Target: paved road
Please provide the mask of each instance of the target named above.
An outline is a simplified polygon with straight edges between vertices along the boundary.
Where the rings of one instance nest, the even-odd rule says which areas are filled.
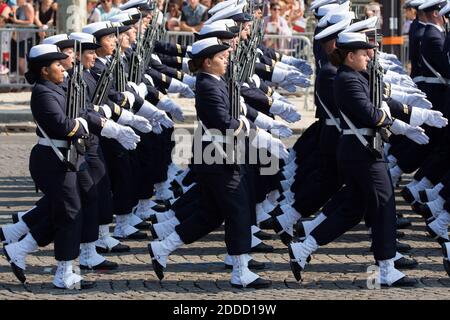
[[[240,290],[232,288],[228,283],[230,273],[224,270],[222,260],[225,252],[223,244],[223,230],[218,230],[197,242],[179,249],[170,256],[165,281],[159,282],[151,269],[145,241],[127,243],[133,248],[130,253],[108,258],[120,264],[119,271],[111,273],[86,273],[86,279],[97,280],[97,288],[81,292],[68,292],[52,289],[51,282],[54,271],[55,262],[52,255],[52,246],[44,248],[29,256],[26,273],[30,283],[25,286],[20,285],[12,274],[4,257],[0,255],[0,299],[271,299],[446,299],[450,298],[450,280],[443,269],[441,253],[438,244],[426,236],[424,224],[417,216],[412,214],[402,201],[398,201],[398,210],[413,218],[413,226],[405,231],[406,237],[402,240],[413,247],[411,253],[420,263],[420,267],[406,273],[421,280],[418,287],[411,289],[396,289],[370,290],[366,288],[367,268],[373,263],[365,228],[362,224],[333,243],[318,250],[304,275],[303,283],[297,283],[293,277],[288,264],[288,255],[286,247],[278,240],[266,241],[277,249],[272,254],[255,254],[256,259],[267,263],[267,269],[259,274],[273,280],[273,287],[267,290]],[[0,135],[0,223],[9,223],[11,213],[30,208],[39,195],[34,192],[34,187],[28,171],[28,154],[35,140],[34,135],[24,134]]]

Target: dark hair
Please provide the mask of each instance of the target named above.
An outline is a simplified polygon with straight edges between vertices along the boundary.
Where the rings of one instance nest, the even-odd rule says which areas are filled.
[[[34,84],[41,76],[41,70],[43,67],[47,67],[51,65],[55,60],[46,60],[48,61],[34,62],[29,62],[28,66],[28,70],[24,75],[26,79],[29,84]]]
[[[329,60],[334,66],[338,66],[343,65],[347,56],[350,52],[355,52],[358,50],[356,49],[347,49],[336,48],[333,52],[329,54]]]
[[[209,59],[213,59],[216,54],[214,54],[209,56],[198,58],[192,58],[192,59],[188,61],[188,65],[190,72],[195,73],[199,71],[202,68],[203,64],[204,61],[209,58]]]

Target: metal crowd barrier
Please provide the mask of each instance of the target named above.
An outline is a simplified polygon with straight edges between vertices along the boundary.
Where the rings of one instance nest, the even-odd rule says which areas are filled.
[[[29,86],[25,80],[24,74],[27,69],[27,64],[26,57],[31,47],[39,43],[43,37],[54,35],[56,31],[54,28],[40,29],[31,25],[27,26],[7,25],[0,29],[0,88],[21,88]]]

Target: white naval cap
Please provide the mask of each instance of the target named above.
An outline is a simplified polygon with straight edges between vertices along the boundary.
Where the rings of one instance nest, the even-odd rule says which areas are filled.
[[[344,30],[344,32],[361,32],[370,31],[376,29],[378,20],[379,18],[376,16],[370,18],[353,23]]]
[[[227,0],[218,3],[210,9],[209,8],[208,13],[212,15],[219,11],[220,11],[230,6],[240,4],[245,3],[248,1],[246,0]]]
[[[322,6],[317,9],[316,16],[320,18],[325,16],[330,12],[339,8],[339,4],[335,3],[334,4],[330,4]]]
[[[127,10],[122,10],[122,13],[126,13],[130,15],[133,19],[138,19],[140,18],[142,14],[140,10],[138,8],[132,7],[134,8],[125,9]]]
[[[219,20],[212,23],[203,26],[199,33],[193,33],[198,40],[210,37],[216,37],[220,39],[230,39],[234,38],[235,34],[239,32],[239,28],[234,24],[234,27],[229,28],[225,20]],[[229,19],[227,20],[230,21],[234,22],[233,20]]]
[[[404,5],[403,7],[406,8],[416,8],[416,9],[426,1],[427,0],[407,0]]]
[[[155,7],[155,3],[147,0],[131,0],[127,2],[126,3],[119,6],[119,9],[124,10],[131,8],[140,8],[144,10],[153,10]]]
[[[338,34],[348,27],[350,25],[352,18],[348,17],[343,17],[340,21],[326,28],[319,33],[314,37],[316,40],[320,40],[322,42],[326,42],[333,39],[337,38]]]
[[[74,45],[74,41],[69,39],[68,35],[66,34],[59,34],[45,38],[42,42],[42,44],[53,44],[58,46],[61,50],[67,48],[73,47]]]
[[[442,9],[447,3],[447,1],[439,0],[428,0],[421,4],[418,9],[426,12],[428,11],[432,11],[436,10],[438,11]]]
[[[120,13],[115,15],[111,17],[110,17],[109,21],[114,22],[119,22],[124,24],[122,25],[130,25],[135,23],[139,20],[137,19],[133,19],[133,18],[130,14],[123,12]]]
[[[347,32],[341,32],[338,36],[336,43],[336,47],[338,48],[349,49],[372,49],[376,47],[375,45],[369,43],[368,40],[367,36],[363,33]]]
[[[450,12],[450,2],[449,2],[439,11],[439,15],[443,16],[447,16],[447,18]]]
[[[58,60],[67,58],[68,56],[60,51],[60,50],[56,45],[52,44],[40,44],[32,47],[28,55],[28,61],[30,62],[34,62],[54,60]]]
[[[236,21],[251,21],[251,17],[244,13],[244,8],[246,5],[246,3],[242,3],[235,6],[231,6],[224,8],[224,9],[217,12],[208,19],[204,24],[209,24],[215,21],[230,18]]]
[[[338,22],[345,18],[355,19],[355,15],[354,12],[350,12],[347,8],[343,7],[340,6],[340,7],[327,13],[327,15],[326,15],[320,19],[317,25],[317,26],[321,28],[329,26]]]
[[[230,45],[222,43],[217,37],[210,37],[212,38],[207,38],[199,40],[193,43],[191,52],[188,54],[193,58],[198,58],[207,57],[215,54],[222,51],[229,49]]]
[[[94,50],[101,47],[101,45],[97,44],[96,39],[93,35],[87,33],[81,32],[74,32],[69,35],[69,39],[72,39],[80,42],[82,46],[82,50]]]
[[[97,39],[101,38],[103,36],[117,32],[116,31],[116,27],[115,27],[108,21],[101,21],[99,22],[95,22],[87,25],[82,28],[82,32],[87,33],[94,35]]]
[[[313,11],[319,8],[326,5],[333,4],[342,4],[350,1],[348,0],[317,0],[313,1],[310,7],[310,11]]]

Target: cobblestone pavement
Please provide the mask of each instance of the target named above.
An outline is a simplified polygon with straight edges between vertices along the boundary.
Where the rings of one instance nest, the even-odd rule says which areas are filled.
[[[272,254],[253,254],[257,260],[266,262],[267,268],[260,275],[273,281],[273,286],[266,290],[241,290],[232,288],[229,284],[229,272],[224,269],[222,261],[225,251],[223,243],[223,229],[218,230],[195,243],[184,247],[176,251],[170,256],[165,279],[160,283],[151,268],[146,247],[148,241],[128,242],[132,249],[130,253],[123,254],[119,256],[111,255],[108,258],[120,264],[118,271],[110,273],[90,273],[85,275],[86,279],[98,281],[94,289],[80,292],[70,292],[53,289],[51,284],[55,263],[50,246],[30,255],[26,272],[29,284],[22,286],[12,274],[5,258],[0,256],[0,299],[204,299],[356,299],[446,299],[450,297],[450,279],[443,269],[441,252],[438,244],[427,237],[423,222],[417,215],[413,215],[397,195],[398,209],[413,220],[413,226],[405,230],[406,236],[402,241],[412,246],[411,255],[421,263],[418,269],[407,271],[408,275],[418,278],[420,282],[416,288],[372,290],[366,288],[367,269],[373,262],[370,252],[366,228],[361,224],[333,243],[318,250],[303,276],[303,282],[297,284],[289,268],[287,248],[278,240],[266,241],[277,249]],[[35,191],[28,169],[28,154],[35,140],[34,134],[16,134],[14,135],[0,135],[0,224],[9,223],[11,213],[30,208],[39,196]]]

